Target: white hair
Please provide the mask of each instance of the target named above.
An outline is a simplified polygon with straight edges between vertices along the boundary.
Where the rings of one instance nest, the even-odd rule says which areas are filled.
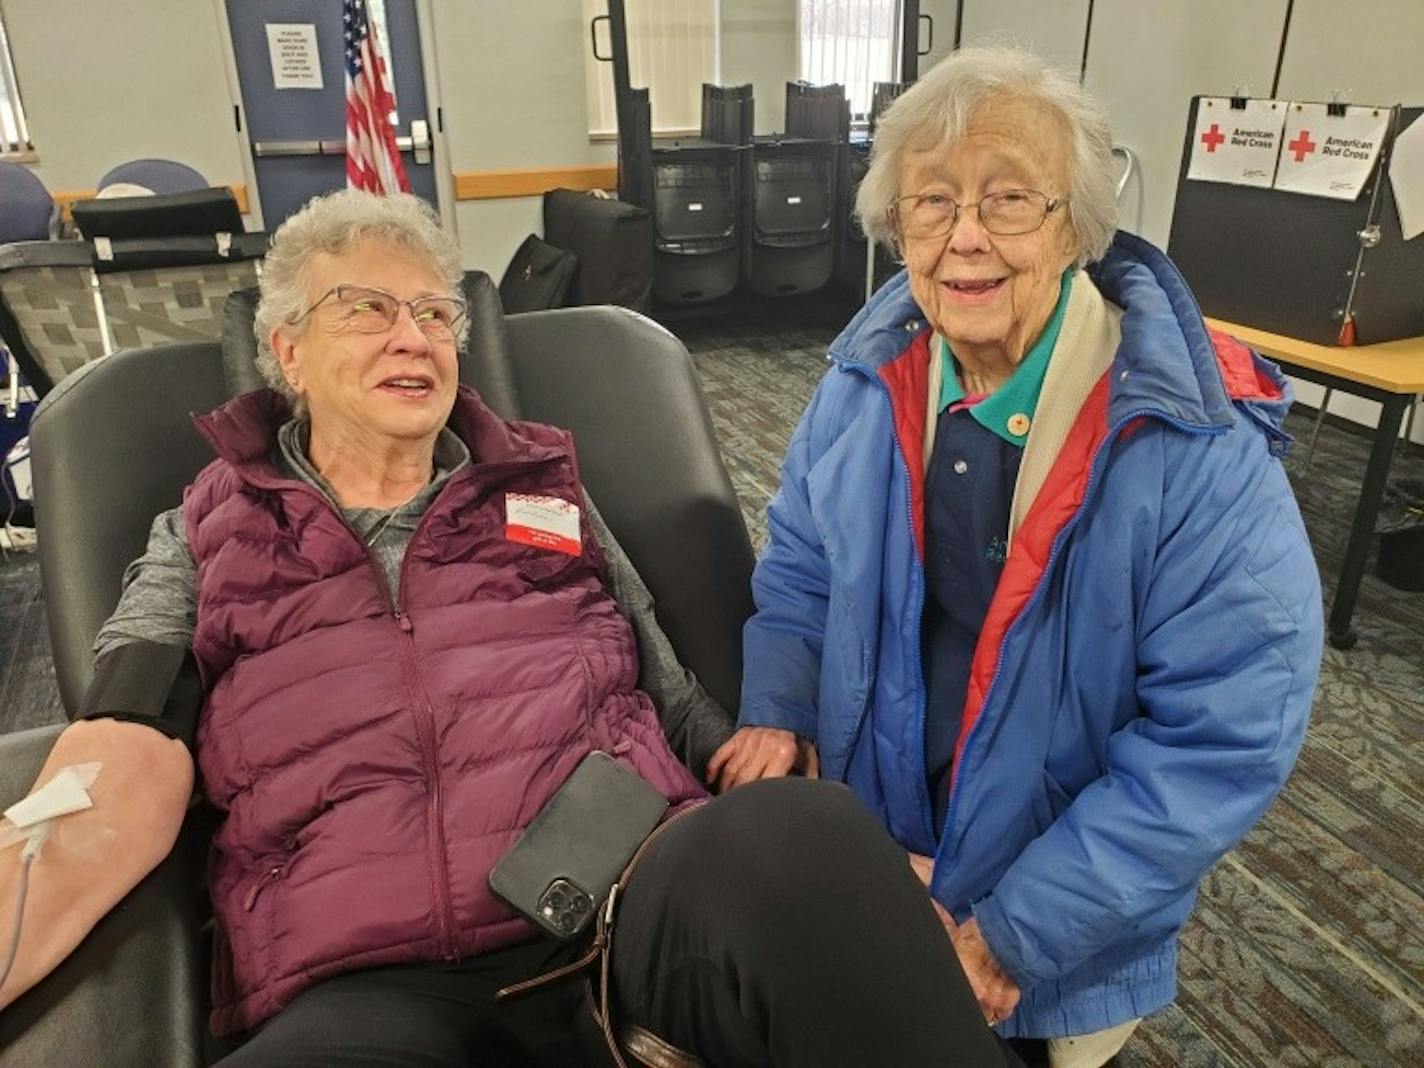
[[[1034,54],[1016,47],[963,47],[940,62],[890,106],[877,122],[870,167],[859,188],[855,207],[863,229],[872,239],[896,248],[892,209],[898,195],[903,153],[926,144],[948,144],[961,136],[975,114],[993,99],[1031,99],[1060,114],[1071,133],[1068,201],[1069,217],[1080,246],[1080,264],[1103,257],[1118,225],[1111,135],[1105,108],[1073,79]]]
[[[307,310],[308,295],[305,283],[306,264],[319,252],[337,256],[359,243],[370,241],[396,245],[428,261],[435,274],[445,281],[451,296],[460,296],[463,276],[458,245],[442,228],[434,211],[424,200],[409,194],[382,196],[349,188],[314,198],[279,226],[263,262],[259,283],[260,297],[253,321],[258,350],[256,363],[266,382],[300,410],[300,400],[281,370],[269,340],[274,329],[290,323]],[[470,322],[463,319],[458,340],[462,345]]]

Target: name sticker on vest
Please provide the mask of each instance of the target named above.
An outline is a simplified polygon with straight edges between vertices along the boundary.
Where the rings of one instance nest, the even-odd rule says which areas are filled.
[[[506,493],[506,537],[512,541],[577,556],[581,554],[581,544],[578,505],[553,497],[512,493]]]

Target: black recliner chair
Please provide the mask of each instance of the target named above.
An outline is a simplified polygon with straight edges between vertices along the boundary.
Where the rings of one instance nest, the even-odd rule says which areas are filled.
[[[565,309],[504,318],[491,280],[474,274],[465,281],[472,306],[471,353],[461,361],[461,377],[502,414],[551,422],[574,431],[585,485],[655,596],[658,615],[681,659],[730,712],[737,708],[741,665],[740,630],[750,608],[751,546],[687,352],[672,334],[634,312],[608,307]],[[178,503],[182,489],[211,457],[188,418],[259,382],[251,360],[251,298],[238,295],[228,307],[227,352],[217,343],[177,345],[125,352],[81,368],[49,393],[32,423],[40,554],[57,678],[66,709],[73,715],[91,678],[90,646],[117,600],[123,568],[143,550],[152,515]],[[208,974],[201,927],[207,908],[201,870],[214,814],[196,805],[172,855],[107,916],[56,972],[0,1014],[0,1067],[53,1064],[194,1068],[212,1056],[206,1025]],[[60,728],[46,728],[0,737],[0,808],[27,792]]]

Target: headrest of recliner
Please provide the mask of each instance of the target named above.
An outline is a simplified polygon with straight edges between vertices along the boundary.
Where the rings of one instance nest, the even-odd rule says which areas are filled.
[[[73,219],[81,234],[90,241],[97,237],[144,239],[215,234],[220,233],[241,234],[244,229],[237,203],[230,189],[215,187],[190,192],[81,201],[72,206]]]
[[[122,271],[153,270],[171,267],[193,267],[263,258],[269,244],[269,235],[264,232],[141,239],[116,239],[98,238],[93,242],[95,271],[100,274]]]
[[[496,287],[488,275],[479,271],[468,271],[463,280],[464,295],[469,305],[470,330],[464,350],[460,355],[460,381],[475,389],[487,405],[498,414],[509,419],[521,418],[508,349],[503,310]],[[256,286],[237,290],[230,294],[225,305],[222,338],[224,378],[230,394],[235,396],[267,385],[256,367],[257,346],[253,323],[259,294]]]

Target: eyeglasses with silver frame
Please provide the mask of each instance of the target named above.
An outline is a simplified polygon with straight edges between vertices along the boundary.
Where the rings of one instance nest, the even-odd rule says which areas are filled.
[[[333,299],[341,321],[359,333],[380,333],[396,326],[402,306],[408,308],[417,327],[428,336],[439,338],[453,337],[467,311],[467,303],[459,298],[444,296],[428,296],[406,301],[378,288],[351,284],[338,284],[330,289],[298,316],[289,320],[289,325],[296,325]]]
[[[1024,189],[1010,189],[986,195],[976,203],[960,204],[944,193],[933,191],[896,198],[890,210],[892,218],[905,238],[924,239],[941,237],[952,233],[962,212],[975,208],[981,225],[988,233],[999,236],[1018,236],[1037,231],[1049,215],[1067,204],[1066,198],[1052,198],[1039,191]]]

